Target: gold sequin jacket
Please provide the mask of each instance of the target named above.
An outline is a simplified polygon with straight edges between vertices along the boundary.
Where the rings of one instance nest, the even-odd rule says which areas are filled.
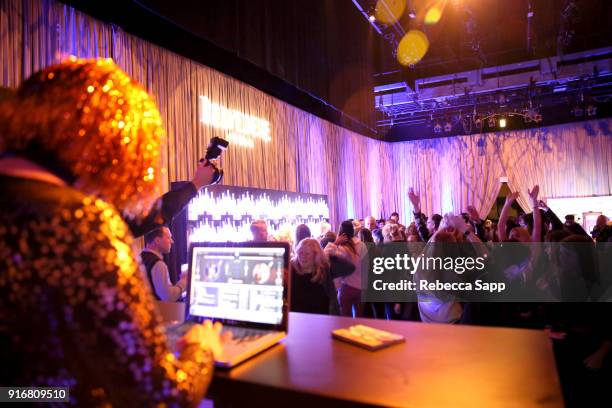
[[[153,297],[131,249],[131,236],[126,225],[114,208],[101,200],[86,196],[71,188],[33,180],[0,176],[0,353],[2,386],[68,386],[71,402],[80,406],[190,406],[198,403],[211,379],[212,365],[211,353],[199,345],[189,345],[178,358],[169,349],[164,330],[154,309]]]

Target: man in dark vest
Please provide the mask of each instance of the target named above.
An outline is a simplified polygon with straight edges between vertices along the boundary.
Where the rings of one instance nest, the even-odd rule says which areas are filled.
[[[182,297],[186,287],[186,276],[183,276],[174,286],[170,280],[168,268],[162,256],[169,253],[173,243],[171,231],[166,227],[159,227],[145,234],[145,248],[140,254],[142,262],[146,269],[147,276],[151,286],[154,295],[157,300],[168,301],[172,302],[177,301]]]

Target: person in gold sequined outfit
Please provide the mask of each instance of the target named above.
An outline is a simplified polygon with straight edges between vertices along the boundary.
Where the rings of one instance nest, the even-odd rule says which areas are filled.
[[[220,325],[197,325],[180,340],[178,358],[171,352],[154,306],[152,294],[131,250],[132,237],[122,217],[144,218],[154,199],[159,195],[160,149],[164,136],[159,112],[148,94],[110,60],[79,60],[73,59],[33,74],[14,94],[0,102],[0,278],[0,353],[2,386],[69,386],[71,403],[83,406],[183,406],[196,405],[203,396],[211,378],[213,354],[221,352]]]

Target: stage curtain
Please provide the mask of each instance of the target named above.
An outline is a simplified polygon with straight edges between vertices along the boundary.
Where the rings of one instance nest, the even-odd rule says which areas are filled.
[[[396,173],[395,180],[397,192],[396,205],[406,210],[406,216],[410,216],[411,206],[407,198],[408,187],[413,187],[421,194],[422,208],[426,214],[464,211],[468,205],[474,205],[483,216],[488,213],[499,191],[500,177],[507,176],[510,190],[519,192],[518,202],[525,211],[532,211],[528,198],[528,190],[536,184],[540,184],[540,196],[544,198],[600,196],[612,195],[612,136],[610,132],[611,119],[589,121],[518,131],[442,138],[392,144]]]
[[[198,161],[203,155],[211,136],[225,136],[224,132],[199,122],[199,95],[206,96],[215,103],[269,121],[272,139],[269,143],[257,142],[253,149],[233,145],[222,158],[225,175],[224,184],[321,194],[328,194],[332,223],[336,224],[346,218],[388,211],[382,205],[386,201],[382,195],[384,175],[380,173],[376,164],[364,159],[366,153],[385,152],[386,143],[369,139],[296,108],[223,74],[128,34],[119,28],[96,20],[65,5],[51,0],[8,0],[0,2],[0,86],[15,87],[32,73],[71,55],[82,57],[111,57],[124,70],[142,84],[154,97],[160,109],[167,131],[168,141],[162,156],[168,176],[167,182],[189,179]],[[372,166],[377,169],[374,173],[380,183],[369,183],[369,170]],[[379,155],[371,154],[372,161],[376,161]]]
[[[577,197],[612,194],[612,137],[610,133],[610,120],[597,120],[510,133],[501,135],[499,145],[499,159],[510,182],[510,188],[519,191],[519,204],[527,211],[531,210],[527,192],[535,184],[540,184],[540,195],[546,198]]]
[[[465,211],[468,205],[473,205],[483,216],[487,214],[493,203],[500,188],[499,181],[502,172],[498,157],[495,156],[496,142],[496,135],[491,134],[433,139],[391,144],[398,176],[395,180],[398,193],[397,206],[404,209],[405,215],[411,219],[413,209],[407,197],[408,190],[411,186],[420,195],[422,211],[427,214],[452,212],[457,213]]]
[[[33,72],[71,55],[82,57],[112,57],[118,65],[146,87],[158,103],[167,131],[168,140],[162,155],[167,174],[166,185],[171,181],[188,180],[212,136],[225,136],[224,132],[199,122],[200,94],[227,108],[270,121],[272,139],[269,143],[257,142],[253,149],[232,145],[221,161],[226,173],[224,184],[328,195],[332,223],[335,227],[344,219],[371,215],[387,217],[392,211],[399,211],[402,223],[412,220],[412,209],[407,198],[407,188],[413,187],[420,192],[423,210],[426,214],[464,211],[468,205],[474,205],[482,215],[487,214],[499,190],[501,176],[507,176],[511,188],[520,192],[519,203],[528,211],[527,189],[539,182],[542,197],[568,197],[612,194],[612,138],[610,134],[610,120],[597,120],[529,130],[453,137],[396,143],[387,143],[367,138],[305,112],[223,74],[128,34],[117,27],[103,23],[52,0],[5,0],[0,2],[0,86],[14,87]]]

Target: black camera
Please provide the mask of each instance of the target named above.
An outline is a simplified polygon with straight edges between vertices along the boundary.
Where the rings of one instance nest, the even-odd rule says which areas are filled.
[[[229,142],[225,140],[218,137],[213,137],[210,142],[207,148],[205,159],[208,160],[214,160],[218,159],[224,150],[226,150],[229,145]]]
[[[205,158],[201,159],[200,158],[200,162],[205,162],[205,165],[211,165],[215,170],[211,184],[211,185],[218,184],[222,180],[223,176],[223,170],[219,167],[215,165],[212,161],[218,159],[224,150],[226,150],[229,145],[229,142],[221,138],[217,137],[213,137],[210,142],[207,148]]]

